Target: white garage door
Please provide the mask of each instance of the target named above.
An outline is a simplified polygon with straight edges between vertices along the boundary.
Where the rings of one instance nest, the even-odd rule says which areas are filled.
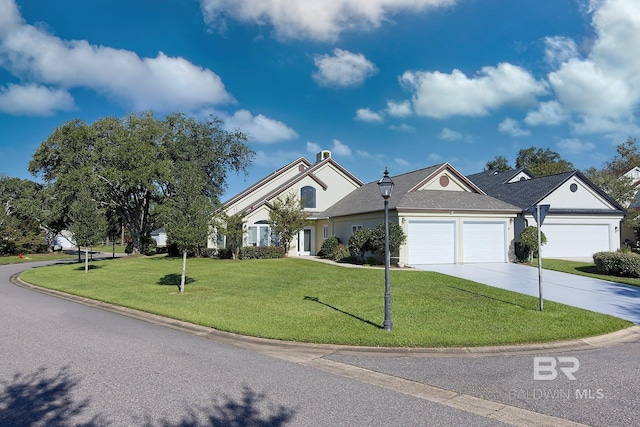
[[[408,223],[408,262],[410,265],[427,264],[448,264],[456,262],[456,233],[455,231],[456,225],[455,221],[439,221],[415,220]]]
[[[542,246],[542,258],[549,258],[591,257],[596,252],[610,250],[609,241],[609,226],[606,224],[576,225],[558,224],[551,224],[543,223],[541,230],[545,235],[548,243]]]
[[[463,224],[463,259],[464,263],[503,262],[507,262],[506,237],[506,222],[499,222],[465,221]]]

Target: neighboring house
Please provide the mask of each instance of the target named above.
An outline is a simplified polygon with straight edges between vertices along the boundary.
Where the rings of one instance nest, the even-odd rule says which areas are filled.
[[[521,209],[513,205],[489,196],[449,164],[445,163],[392,177],[394,187],[389,202],[389,219],[401,226],[408,239],[396,255],[398,264],[405,265],[487,262],[508,262],[514,258],[514,222]],[[344,244],[354,232],[361,227],[372,228],[383,222],[384,201],[380,194],[377,182],[372,182],[350,193],[324,212],[322,216],[327,217],[331,228],[330,233],[337,236]]]
[[[542,247],[542,256],[549,258],[571,258],[590,257],[595,253],[601,251],[614,251],[620,249],[621,222],[627,211],[577,170],[548,176],[536,177],[525,168],[501,172],[493,170],[467,176],[467,178],[489,195],[521,208],[515,226],[516,239],[526,226],[537,224],[531,214],[524,211],[531,206],[549,204],[550,208],[541,228],[547,239],[547,244]]]
[[[63,230],[54,238],[54,250],[60,250],[64,251],[69,250],[76,250],[77,246],[73,237],[73,234],[68,230]]]
[[[166,246],[167,244],[167,234],[164,228],[159,228],[155,230],[154,230],[150,233],[150,237],[155,241],[157,246]]]
[[[269,246],[274,244],[274,239],[278,236],[272,236],[269,224],[269,212],[275,200],[292,191],[303,202],[310,224],[301,231],[291,244],[290,255],[315,255],[319,250],[324,240],[330,236],[327,219],[319,214],[364,184],[361,181],[336,162],[331,156],[330,150],[318,153],[315,164],[302,157],[277,170],[224,203],[227,216],[243,212],[246,213],[245,222],[244,246]],[[208,247],[220,247],[225,245],[224,239],[213,239],[208,242]]]

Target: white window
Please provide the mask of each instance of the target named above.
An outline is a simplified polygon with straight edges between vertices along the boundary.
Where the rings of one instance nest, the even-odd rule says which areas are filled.
[[[251,226],[249,226],[247,230],[247,246],[270,246],[270,236],[271,234],[269,225],[260,221]]]
[[[327,239],[329,237],[328,226],[326,225],[324,226],[323,227],[323,239]]]
[[[361,225],[352,225],[352,234],[353,234],[357,231],[363,228],[363,226]]]

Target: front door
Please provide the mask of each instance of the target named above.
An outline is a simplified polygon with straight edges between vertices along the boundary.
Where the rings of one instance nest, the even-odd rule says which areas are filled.
[[[298,256],[308,255],[312,255],[312,251],[313,229],[311,228],[305,228],[299,232],[298,241]]]

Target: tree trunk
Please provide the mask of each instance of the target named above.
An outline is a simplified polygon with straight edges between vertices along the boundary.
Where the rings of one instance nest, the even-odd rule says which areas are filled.
[[[85,274],[89,273],[88,272],[88,264],[89,250],[89,246],[85,247]]]
[[[181,280],[179,288],[179,293],[183,294],[185,283],[186,273],[187,249],[183,249],[183,256],[182,271]]]

